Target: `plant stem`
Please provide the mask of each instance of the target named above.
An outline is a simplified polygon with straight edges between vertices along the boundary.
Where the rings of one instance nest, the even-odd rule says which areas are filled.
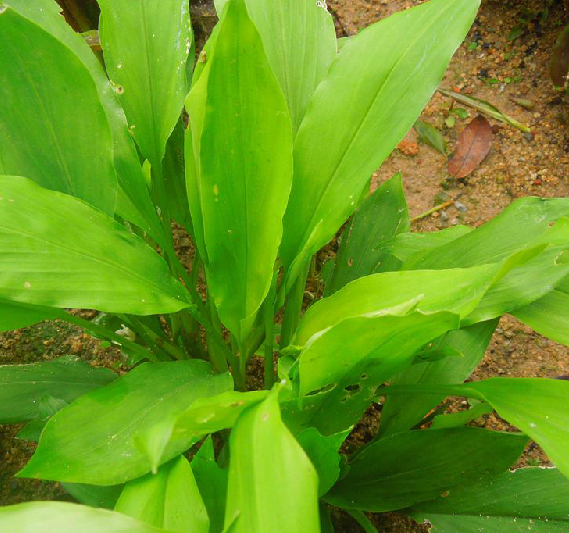
[[[274,345],[274,311],[276,291],[277,276],[278,272],[275,272],[271,285],[271,287],[261,310],[263,317],[265,337],[264,346],[264,386],[266,390],[272,389],[275,379],[274,361],[273,357]]]
[[[221,372],[227,371],[229,361],[227,357],[228,348],[224,340],[222,344],[227,350],[220,349],[219,338],[222,338],[221,325],[213,300],[208,293],[207,304],[212,322],[212,327],[214,331],[205,333],[208,341],[208,351],[213,365]],[[213,339],[213,343],[209,341]]]
[[[310,261],[308,261],[301,269],[300,275],[295,282],[289,293],[286,297],[285,304],[285,309],[282,323],[280,345],[281,350],[289,345],[296,330],[299,322],[301,313],[304,293],[308,272],[310,265]]]

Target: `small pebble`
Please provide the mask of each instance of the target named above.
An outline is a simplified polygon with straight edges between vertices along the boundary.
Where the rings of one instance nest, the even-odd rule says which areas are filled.
[[[467,206],[462,203],[458,201],[456,201],[455,204],[455,206],[459,212],[464,213],[468,211],[468,210]]]

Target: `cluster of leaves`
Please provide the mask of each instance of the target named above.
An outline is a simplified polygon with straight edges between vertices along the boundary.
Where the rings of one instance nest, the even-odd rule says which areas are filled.
[[[543,379],[494,379],[464,384],[480,360],[501,315],[508,312],[550,338],[569,345],[569,199],[522,199],[476,230],[461,226],[434,233],[412,233],[399,175],[365,198],[370,176],[411,127],[442,78],[448,61],[465,36],[479,8],[478,0],[433,0],[384,20],[337,45],[333,23],[324,6],[312,0],[219,0],[220,20],[195,65],[187,0],[99,0],[104,69],[85,41],[66,24],[52,0],[11,0],[0,5],[0,325],[6,330],[56,317],[79,325],[100,338],[120,344],[136,366],[122,377],[71,358],[0,368],[0,423],[27,423],[19,437],[39,441],[35,454],[18,476],[59,481],[82,505],[54,502],[30,503],[0,508],[0,530],[14,533],[90,531],[145,533],[333,532],[328,506],[345,508],[370,530],[363,511],[400,511],[430,522],[440,531],[563,531],[569,524],[569,382]],[[351,217],[335,259],[323,268],[324,296],[300,316],[311,259]],[[369,405],[385,396],[378,436],[350,457],[340,456],[339,448]],[[543,447],[558,468],[509,471],[531,437]],[[190,271],[181,262],[173,245],[172,220],[187,229],[196,250]],[[469,421],[494,409],[520,431],[502,432],[466,426]],[[265,391],[246,391],[247,364],[255,353],[265,357]],[[448,395],[470,398],[472,409],[460,413],[428,415]],[[85,307],[102,312],[97,321],[85,321],[65,310]]]

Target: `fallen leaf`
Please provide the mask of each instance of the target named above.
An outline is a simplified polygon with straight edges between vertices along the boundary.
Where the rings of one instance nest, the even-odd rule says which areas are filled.
[[[551,56],[550,71],[550,76],[555,86],[564,87],[566,82],[568,71],[569,73],[569,26],[566,26],[558,37]]]
[[[449,173],[456,178],[463,178],[469,175],[485,158],[488,154],[492,144],[493,138],[493,132],[488,120],[481,115],[476,116],[463,131],[460,136],[457,144],[456,149],[449,162]]]
[[[444,139],[440,131],[431,124],[417,120],[414,127],[421,141],[429,145],[444,155],[446,155],[447,151],[446,141]]]

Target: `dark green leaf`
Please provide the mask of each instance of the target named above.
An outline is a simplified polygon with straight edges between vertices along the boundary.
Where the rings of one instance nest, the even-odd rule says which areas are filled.
[[[100,507],[108,509],[113,509],[124,485],[117,485],[104,487],[100,486],[81,484],[62,483],[63,488],[80,503],[94,507]]]
[[[165,156],[163,162],[164,185],[170,213],[171,217],[186,228],[191,230],[191,220],[188,203],[188,198],[186,190],[185,177],[184,150],[184,127],[181,120],[176,125],[167,143]]]
[[[518,459],[528,441],[525,435],[491,431],[475,428],[459,428],[408,432],[399,433],[372,443],[356,456],[350,464],[350,470],[325,497],[327,502],[341,507],[381,512],[399,509],[415,503],[432,499],[456,486],[488,478],[505,470]]]
[[[342,444],[348,435],[349,431],[346,431],[328,436],[324,436],[315,428],[307,428],[299,433],[296,437],[298,441],[308,456],[315,468],[317,472],[319,480],[318,495],[321,496],[328,492],[340,476],[340,462],[341,458],[339,451]]]
[[[401,183],[401,175],[397,174],[387,181],[370,196],[364,202],[354,215],[350,223],[343,233],[334,271],[331,282],[326,284],[326,295],[332,294],[343,287],[348,283],[360,277],[387,270],[384,266],[384,262],[393,262],[392,258],[382,250],[382,246],[400,233],[409,231],[409,216],[405,198]]]
[[[474,405],[470,408],[466,410],[444,415],[439,415],[434,418],[430,429],[445,429],[464,426],[470,422],[477,419],[486,414],[490,414],[494,411],[491,406],[484,402],[481,402]]]
[[[428,520],[432,526],[430,530],[434,533],[518,533],[532,532],[537,533],[561,533],[569,530],[569,481],[555,469],[525,468],[512,472],[506,472],[487,480],[453,489],[446,497],[419,504],[405,512],[418,520]]]
[[[414,127],[421,141],[429,145],[443,155],[447,155],[447,144],[440,131],[432,125],[426,122],[419,120],[417,120]]]
[[[215,461],[213,443],[211,437],[208,437],[192,460],[191,465],[200,492],[206,507],[210,520],[210,526],[209,533],[221,533],[223,530],[225,507],[227,495],[227,489],[228,471],[219,467]]]
[[[484,354],[498,322],[494,320],[447,333],[439,344],[456,349],[464,355],[460,358],[453,358],[451,363],[444,359],[436,362],[415,364],[391,379],[391,384],[403,384],[426,383],[434,384],[447,383],[455,383],[464,381],[476,367]],[[438,405],[445,397],[444,393],[431,395],[419,394],[395,395],[387,397],[383,406],[379,435],[384,436],[407,430],[419,423],[429,410]]]
[[[48,395],[44,395],[39,402],[38,418],[31,421],[16,435],[16,438],[31,441],[38,442],[42,431],[49,418],[57,412],[68,405],[67,401]]]
[[[494,378],[460,385],[396,385],[383,390],[384,394],[426,393],[465,396],[488,402],[497,412],[502,417],[525,433],[538,443],[563,474],[569,477],[569,458],[566,452],[569,442],[569,382],[561,380],[532,378]]]
[[[111,383],[118,376],[109,370],[101,368],[94,368],[90,365],[73,356],[66,356],[52,361],[23,365],[10,365],[0,366],[0,422],[5,423],[14,423],[33,420],[40,417],[40,406],[44,397],[49,396],[57,398],[68,403],[88,392]]]

